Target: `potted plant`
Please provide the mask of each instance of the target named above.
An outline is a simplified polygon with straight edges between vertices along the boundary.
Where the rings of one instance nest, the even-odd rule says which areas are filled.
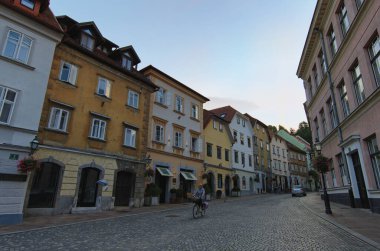
[[[28,157],[21,160],[19,161],[17,166],[18,170],[19,171],[25,173],[29,171],[31,171],[37,168],[39,168],[39,164],[37,160],[36,160],[32,157]]]
[[[234,187],[231,191],[231,196],[234,197],[239,197],[240,196],[240,192],[241,192],[240,188],[236,187]]]
[[[211,189],[209,185],[208,184],[204,186],[206,195],[206,201],[210,201],[211,199]]]
[[[177,194],[177,189],[173,188],[171,188],[170,191],[170,201],[171,203],[175,203],[176,202]]]
[[[152,183],[153,185],[151,189],[153,190],[151,191],[152,197],[152,206],[160,205],[159,204],[159,199],[161,192],[162,192],[160,187],[153,183]]]
[[[216,199],[221,199],[222,195],[222,191],[221,190],[217,190],[216,195]]]
[[[183,201],[183,189],[179,188],[176,190],[176,202],[178,203],[182,203]]]
[[[152,182],[152,178],[154,175],[154,170],[151,168],[147,168],[144,173],[144,177],[146,177],[147,181],[151,183]]]
[[[145,190],[144,197],[144,205],[147,206],[155,205],[159,205],[159,197],[161,193],[161,189],[154,183],[149,183],[146,188]]]

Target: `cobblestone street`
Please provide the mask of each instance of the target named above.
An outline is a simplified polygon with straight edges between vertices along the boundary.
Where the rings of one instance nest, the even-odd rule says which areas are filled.
[[[260,197],[253,197],[223,202],[210,202],[206,216],[199,219],[192,219],[191,205],[184,208],[130,215],[118,218],[61,226],[11,234],[0,235],[0,250],[160,250],[378,250],[345,231],[318,217],[302,206],[299,198],[292,198],[288,195],[268,195]]]

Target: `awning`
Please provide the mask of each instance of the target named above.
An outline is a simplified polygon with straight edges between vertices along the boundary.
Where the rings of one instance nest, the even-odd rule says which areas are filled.
[[[187,180],[196,181],[197,179],[193,173],[189,172],[181,172],[181,175]]]
[[[156,167],[156,168],[162,176],[169,176],[169,177],[173,176],[172,172],[167,168],[161,167]]]

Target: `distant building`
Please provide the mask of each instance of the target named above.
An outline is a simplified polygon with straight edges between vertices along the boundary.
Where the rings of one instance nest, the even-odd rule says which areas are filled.
[[[320,143],[322,147],[322,154],[328,158],[330,164],[329,171],[326,175],[328,192],[332,201],[338,202],[349,205],[353,203],[357,207],[369,208],[374,212],[380,213],[380,153],[379,149],[380,119],[380,60],[380,40],[379,36],[380,22],[380,1],[360,0],[344,0],[340,1],[318,0],[311,23],[297,71],[297,76],[303,80],[306,95],[305,110],[310,123],[314,143]]]
[[[271,145],[270,143],[271,153],[271,191],[276,192],[286,192],[290,188],[291,184],[291,178],[289,170],[288,157],[288,147],[286,141],[281,137],[272,131],[270,131]]]
[[[55,48],[62,38],[62,31],[52,12],[49,8],[49,1],[38,0],[34,1],[26,1],[22,0],[16,1],[0,0],[0,32],[1,36],[0,45],[0,192],[0,225],[22,223],[27,185],[31,176],[17,171],[18,162],[28,156],[31,150],[30,143],[37,135],[40,118]]]

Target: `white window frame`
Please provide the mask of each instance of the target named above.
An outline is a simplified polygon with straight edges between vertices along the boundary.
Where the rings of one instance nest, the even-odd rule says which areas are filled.
[[[95,44],[95,40],[93,36],[89,34],[91,32],[83,31],[81,35],[81,38],[80,45],[85,48],[89,50],[93,51]],[[90,44],[89,41],[92,41]]]
[[[67,124],[69,119],[70,113],[69,111],[56,107],[52,107],[50,113],[48,125],[48,128],[60,131],[66,132],[67,130]],[[63,126],[61,128],[61,126],[63,122]],[[66,114],[65,116],[63,115]]]
[[[155,101],[158,103],[165,105],[166,101],[165,94],[166,94],[166,90],[161,87],[160,87],[158,91],[156,92],[156,96]]]
[[[137,92],[130,90],[128,92],[128,106],[130,106],[134,108],[138,109],[139,105],[139,94]]]
[[[33,39],[30,37],[22,33],[12,29],[11,28],[8,32],[6,42],[5,42],[3,50],[2,55],[8,58],[27,64],[29,59],[30,54],[33,43]],[[8,46],[8,44],[13,44],[15,47],[13,53],[13,55],[6,55],[6,49]],[[20,51],[23,49],[27,49],[27,51],[25,55],[25,59],[21,59],[20,56]],[[9,37],[11,33],[15,33],[18,37],[17,40],[13,38]],[[29,40],[30,44],[27,43],[27,40]]]
[[[124,146],[136,148],[136,143],[137,131],[134,129],[127,127],[126,127],[124,131]]]
[[[77,84],[76,83],[78,68],[77,66],[66,61],[62,61],[61,66],[59,77],[59,80],[64,82],[69,83],[73,85]],[[67,65],[68,69],[67,79],[64,79],[62,76],[64,69],[65,65],[66,67]]]
[[[124,55],[122,57],[122,68],[126,69],[130,71],[132,68],[132,61],[128,56]]]
[[[176,95],[175,106],[175,110],[178,112],[183,113],[184,108],[183,104],[184,100],[183,97],[182,97],[178,95]]]
[[[371,64],[377,86],[380,86],[380,44],[380,40],[379,35],[376,35],[372,40],[368,49]]]
[[[191,107],[191,116],[192,118],[199,119],[199,106],[195,104],[192,104]]]
[[[164,127],[161,125],[157,124],[155,125],[154,136],[154,141],[164,143]],[[158,131],[158,135],[157,133]]]
[[[98,78],[97,94],[101,96],[106,96],[104,97],[110,98],[111,92],[111,84],[109,80],[105,78],[101,77]],[[102,90],[104,89],[104,93],[100,93],[100,90]],[[103,86],[101,85],[105,85]],[[102,89],[100,88],[102,87]]]
[[[107,123],[106,121],[98,118],[93,118],[92,121],[90,135],[90,137],[96,139],[105,140],[106,129]],[[94,130],[96,125],[95,124],[96,122],[99,123],[98,127],[94,133]]]
[[[8,116],[6,120],[7,121],[0,121],[1,124],[9,124],[12,117],[15,105],[17,98],[18,92],[15,90],[4,86],[0,86],[0,118],[1,118],[4,111],[4,107],[6,103],[7,104],[11,106]],[[7,100],[8,92],[13,92],[14,94],[14,100]]]
[[[179,131],[175,131],[174,134],[174,146],[179,148],[183,148],[183,133]]]
[[[34,9],[36,2],[35,4],[35,0],[22,0],[20,1],[21,5],[22,5],[32,10]]]

